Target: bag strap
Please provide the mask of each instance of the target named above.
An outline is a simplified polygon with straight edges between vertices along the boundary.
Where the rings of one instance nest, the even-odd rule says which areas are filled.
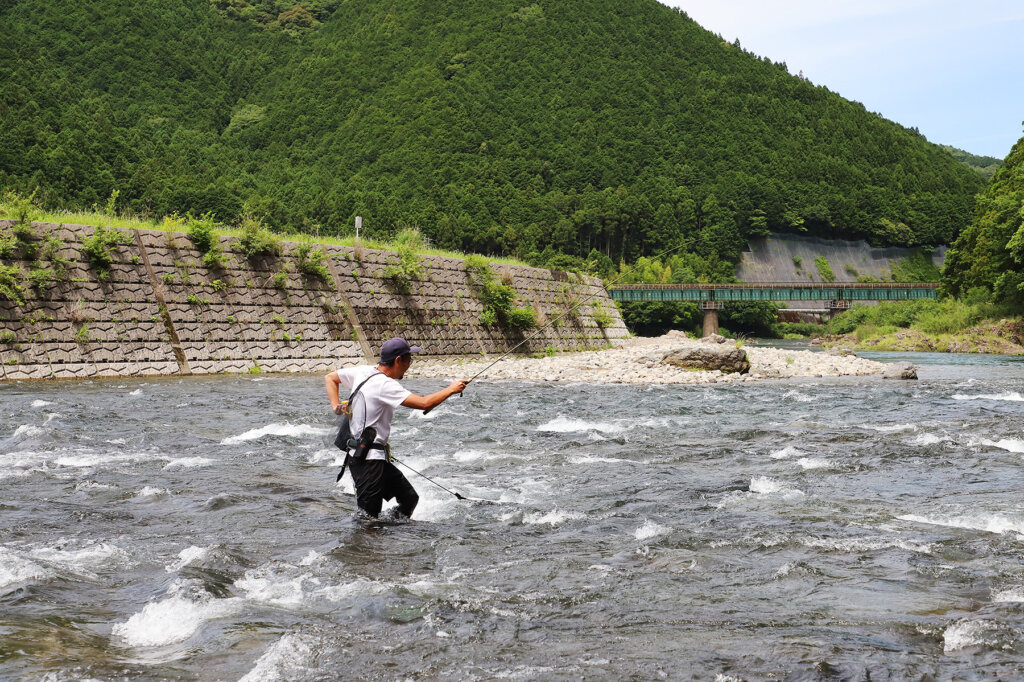
[[[383,372],[376,371],[361,382],[350,395],[348,399],[351,407],[351,401],[355,396],[367,382],[375,376],[379,375],[383,375]]]
[[[376,371],[365,379],[353,390],[348,399],[349,409],[352,409],[352,400],[365,384],[376,375],[383,375],[383,372]],[[349,461],[350,456],[347,450],[345,460],[342,465],[341,469],[336,478],[336,483],[342,479]],[[347,420],[344,427],[349,428]],[[351,437],[351,430],[347,436]]]

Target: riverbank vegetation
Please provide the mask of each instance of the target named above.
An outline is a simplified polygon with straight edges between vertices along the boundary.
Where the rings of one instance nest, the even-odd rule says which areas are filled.
[[[996,172],[993,180],[978,198],[973,221],[960,235],[947,254],[944,276],[944,290],[955,296],[963,296],[979,287],[991,293],[993,300],[1013,307],[1019,314],[1024,311],[1024,137],[1015,144],[1003,167]]]
[[[976,291],[965,300],[948,297],[941,300],[926,299],[856,307],[836,317],[821,330],[825,345],[838,345],[860,349],[941,352],[978,352],[1016,355],[1024,354],[1024,326],[1017,311],[1010,306],[990,303],[982,291]]]
[[[143,218],[126,212],[90,210],[45,210],[35,205],[17,192],[9,191],[0,199],[0,219],[45,222],[67,225],[84,225],[125,230],[140,229],[187,232],[200,249],[204,247],[213,248],[212,238],[222,236],[238,238],[238,252],[251,259],[281,255],[281,241],[285,240],[309,244],[324,244],[357,248],[375,249],[422,255],[467,259],[467,253],[435,247],[419,235],[411,238],[408,233],[412,230],[401,231],[389,240],[350,236],[338,237],[316,234],[275,232],[260,218],[251,214],[243,214],[232,224],[219,223],[212,214],[197,217],[172,214],[158,218]],[[501,264],[526,266],[526,262],[510,257],[494,256],[487,259]]]

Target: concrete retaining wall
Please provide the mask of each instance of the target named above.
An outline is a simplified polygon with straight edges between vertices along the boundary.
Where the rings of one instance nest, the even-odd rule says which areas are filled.
[[[202,258],[186,234],[153,230],[122,230],[126,242],[112,248],[114,259],[108,279],[101,281],[83,253],[83,242],[97,229],[91,226],[32,223],[35,240],[61,239],[60,256],[71,262],[65,279],[34,289],[23,283],[24,304],[0,298],[0,377],[6,380],[130,375],[134,376],[244,372],[320,372],[374,358],[385,339],[401,335],[430,355],[490,355],[503,353],[531,333],[510,332],[480,324],[481,303],[462,259],[422,256],[423,277],[411,282],[411,292],[403,295],[382,275],[386,266],[399,263],[396,253],[323,245],[331,277],[326,281],[302,276],[291,253],[296,243],[282,242],[284,256],[252,263],[233,250],[236,238],[221,237],[221,249],[228,259],[222,270],[203,267]],[[540,326],[565,313],[574,302],[594,298],[524,345],[519,351],[570,350],[604,345],[627,335],[623,322],[599,280],[553,271],[494,263],[491,268],[512,285],[520,305],[533,306]],[[28,273],[35,265],[30,261],[7,258],[3,261]],[[594,321],[595,313],[603,310],[613,321],[602,328]],[[0,221],[0,228],[9,228],[11,221]]]
[[[872,247],[865,241],[833,240],[803,235],[775,234],[769,237],[751,239],[734,270],[739,281],[754,283],[824,283],[815,263],[815,257],[825,257],[838,283],[855,283],[862,274],[885,282],[891,277],[893,266],[917,253],[919,249],[898,247],[878,248]],[[785,304],[791,309],[820,309],[824,303],[820,301],[790,301]],[[944,263],[947,246],[939,246],[929,254],[933,264],[940,269]],[[786,321],[806,321],[823,322],[828,316],[807,317],[781,316]]]

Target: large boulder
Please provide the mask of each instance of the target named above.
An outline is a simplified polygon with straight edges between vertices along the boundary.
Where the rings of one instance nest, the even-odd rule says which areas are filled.
[[[750,365],[746,351],[741,348],[712,344],[703,344],[699,346],[685,347],[667,352],[662,358],[662,362],[668,364],[686,369],[711,371],[718,370],[724,373],[737,373],[744,374],[749,371]]]
[[[916,366],[909,362],[899,362],[888,364],[882,376],[887,379],[895,379],[914,380],[918,379]]]

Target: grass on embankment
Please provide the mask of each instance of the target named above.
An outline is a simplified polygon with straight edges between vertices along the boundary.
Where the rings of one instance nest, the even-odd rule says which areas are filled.
[[[188,232],[190,218],[176,215],[166,216],[156,219],[145,219],[134,216],[120,214],[112,210],[78,211],[47,211],[32,205],[30,198],[21,197],[12,193],[8,193],[0,199],[0,219],[37,221],[71,225],[75,224],[124,229],[150,229],[181,232]],[[362,248],[390,251],[398,250],[399,243],[362,237],[357,240],[354,236],[339,237],[315,235],[303,233],[276,233],[277,238],[288,241]],[[414,252],[420,255],[446,257],[464,260],[469,254],[431,247],[420,242],[415,244]],[[240,238],[243,234],[242,227],[218,224],[214,234]],[[528,266],[525,262],[510,257],[487,256],[487,261],[518,266]],[[248,216],[248,220],[260,220]]]
[[[934,352],[973,352],[1018,355],[1024,354],[1024,320],[1020,319],[1018,311],[987,302],[987,294],[979,291],[968,295],[965,300],[947,298],[939,300],[925,299],[857,306],[837,316],[824,327],[827,345],[842,345],[864,350],[917,351]]]

